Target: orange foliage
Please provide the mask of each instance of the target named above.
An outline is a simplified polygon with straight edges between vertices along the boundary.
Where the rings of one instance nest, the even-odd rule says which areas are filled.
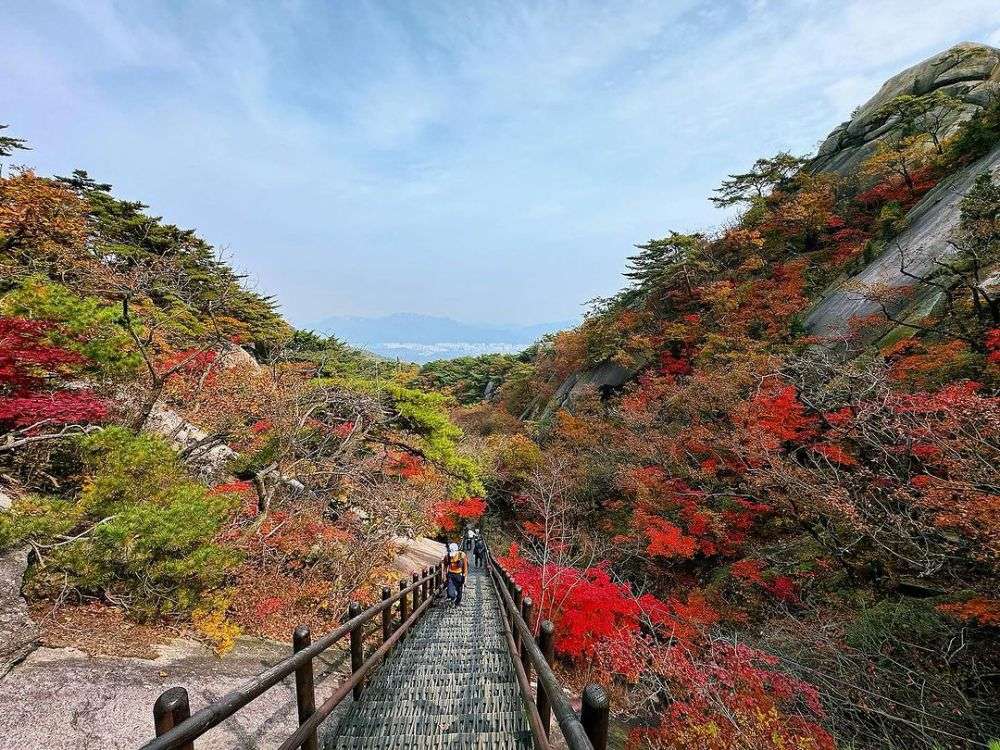
[[[1000,627],[1000,600],[994,600],[976,597],[960,603],[944,604],[938,605],[937,609],[941,612],[962,621],[973,622],[983,626]]]

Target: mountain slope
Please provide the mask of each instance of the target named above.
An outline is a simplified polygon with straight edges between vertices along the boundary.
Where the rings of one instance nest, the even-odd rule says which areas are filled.
[[[813,161],[778,153],[723,181],[717,200],[743,208],[739,217],[716,234],[671,234],[636,246],[623,291],[600,304],[579,328],[562,332],[505,369],[485,402],[466,408],[462,422],[489,455],[491,500],[514,544],[503,562],[565,637],[555,646],[565,668],[583,675],[602,670],[621,696],[631,747],[749,749],[962,750],[1000,738],[1000,648],[1000,235],[1000,85],[996,49],[965,43],[897,75],[849,123],[837,129]]]

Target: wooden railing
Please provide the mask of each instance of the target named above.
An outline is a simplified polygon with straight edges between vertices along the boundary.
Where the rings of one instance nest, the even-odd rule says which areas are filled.
[[[504,609],[503,626],[509,650],[514,662],[522,698],[537,750],[549,750],[551,714],[555,715],[563,736],[570,750],[607,750],[610,702],[606,693],[596,682],[586,686],[581,697],[581,712],[579,717],[568,701],[551,667],[554,651],[555,627],[550,620],[539,622],[537,636],[531,625],[534,619],[534,604],[530,597],[524,597],[522,589],[495,560],[487,546],[485,562]],[[536,675],[537,691],[533,698],[530,683],[532,669]]]
[[[425,568],[421,574],[414,573],[411,580],[401,579],[397,593],[384,588],[380,602],[364,610],[355,602],[350,605],[347,621],[314,643],[308,626],[299,626],[293,633],[293,654],[245,684],[191,715],[187,690],[182,687],[172,687],[162,693],[154,703],[153,710],[156,737],[142,746],[141,750],[194,750],[194,741],[290,675],[294,674],[299,728],[281,744],[279,750],[318,750],[317,728],[350,692],[356,701],[361,695],[364,679],[389,651],[413,626],[427,609],[444,583],[444,564]],[[316,708],[313,672],[313,660],[348,635],[350,639],[351,674],[328,699]],[[381,618],[381,644],[366,660],[363,653],[365,626]],[[393,617],[394,606],[398,612],[398,619]]]

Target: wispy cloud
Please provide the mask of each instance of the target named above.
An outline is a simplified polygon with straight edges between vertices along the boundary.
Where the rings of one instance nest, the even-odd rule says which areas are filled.
[[[6,77],[0,93],[0,116],[37,147],[29,158],[45,171],[62,173],[79,165],[222,245],[282,300],[292,317],[303,322],[334,312],[363,313],[415,310],[464,318],[527,321],[568,317],[588,298],[613,291],[630,244],[675,228],[693,228],[721,220],[704,198],[723,175],[778,147],[806,151],[897,69],[963,39],[1000,41],[1000,10],[994,0],[837,0],[733,0],[711,4],[690,0],[588,2],[483,0],[470,3],[424,0],[332,4],[315,1],[134,4],[104,0],[24,3],[11,11],[0,58]]]

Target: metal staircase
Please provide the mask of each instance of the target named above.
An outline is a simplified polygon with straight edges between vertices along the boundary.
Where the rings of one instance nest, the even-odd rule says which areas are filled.
[[[487,552],[486,569],[470,569],[462,606],[457,608],[442,597],[446,571],[443,562],[399,582],[398,593],[383,588],[381,601],[364,610],[353,602],[342,625],[313,642],[308,626],[298,626],[293,635],[293,654],[261,673],[254,679],[191,714],[187,690],[179,685],[162,692],[153,705],[155,736],[139,750],[195,750],[195,741],[282,681],[294,675],[299,726],[276,750],[369,750],[550,750],[553,746],[551,719],[555,717],[564,745],[570,750],[606,750],[608,739],[609,700],[596,683],[584,688],[579,715],[573,708],[551,668],[555,638],[553,624],[534,617],[533,603]],[[352,673],[317,707],[312,662],[331,647],[349,637]],[[334,729],[332,713],[351,694],[354,701]]]
[[[486,571],[472,568],[467,579],[462,607],[456,607],[443,598],[437,601],[390,657],[375,671],[360,700],[352,706],[340,724],[333,747],[337,750],[466,750],[513,750],[532,747],[532,735],[527,722],[514,666],[502,631],[500,603]]]

